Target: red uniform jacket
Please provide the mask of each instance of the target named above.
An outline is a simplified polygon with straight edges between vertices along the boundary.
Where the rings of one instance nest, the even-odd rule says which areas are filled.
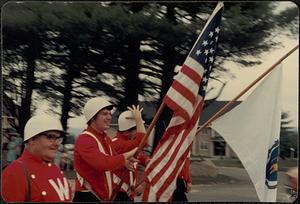
[[[178,176],[178,178],[182,179],[187,183],[192,183],[191,177],[190,174],[190,158],[188,158],[190,157],[186,158],[186,160],[182,169]]]
[[[138,147],[145,134],[143,133],[136,133],[136,135],[135,139],[131,140],[127,136],[122,134],[123,133],[118,132],[115,138],[113,138],[113,148],[120,154],[131,150],[135,148],[136,147]],[[138,174],[137,166],[135,166],[135,171],[130,173],[127,169],[126,171],[128,171],[126,173],[122,172],[116,172],[117,176],[123,180],[124,184],[121,189],[123,191],[127,192],[129,196],[133,199],[134,199],[135,194],[128,189],[131,186],[135,187],[136,183],[136,179]],[[146,161],[148,157],[142,154],[140,154],[138,158],[140,162],[140,164],[145,165]]]
[[[112,139],[113,143],[113,147],[116,151],[117,153],[121,154],[129,151],[135,148],[136,147],[138,147],[145,134],[143,133],[136,133],[136,135],[135,139],[131,140],[126,136],[119,132],[117,132],[117,135]]]
[[[75,191],[84,191],[88,190],[84,186],[84,181],[86,181],[91,185],[92,189],[98,196],[102,200],[110,200],[114,187],[112,171],[119,169],[125,166],[125,159],[123,155],[118,155],[111,146],[111,139],[104,133],[99,133],[91,127],[89,126],[86,131],[81,134],[77,139],[75,143],[74,154],[74,166],[78,174],[75,180]],[[94,135],[94,137],[90,135]]]
[[[2,195],[4,200],[8,202],[25,202],[26,194],[28,191],[27,186],[26,175],[24,170],[23,165],[25,165],[28,171],[30,179],[31,197],[31,202],[70,202],[72,199],[72,192],[71,187],[63,173],[55,164],[51,163],[47,163],[38,157],[30,153],[28,150],[24,149],[24,151],[21,157],[15,161],[4,170],[2,176]],[[22,161],[22,164],[17,161]]]

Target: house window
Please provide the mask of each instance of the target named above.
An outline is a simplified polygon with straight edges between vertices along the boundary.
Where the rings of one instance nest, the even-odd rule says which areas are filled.
[[[208,150],[208,144],[203,142],[201,142],[200,145],[200,149],[203,150]]]
[[[210,128],[204,128],[202,131],[202,133],[208,135],[210,132]]]
[[[217,156],[225,156],[225,149],[226,143],[221,141],[215,141],[213,142],[214,146],[214,155]]]

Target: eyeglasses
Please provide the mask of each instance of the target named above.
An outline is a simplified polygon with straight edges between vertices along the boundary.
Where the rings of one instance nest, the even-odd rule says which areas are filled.
[[[44,133],[42,134],[45,135],[48,140],[52,142],[55,142],[62,143],[64,137],[62,136],[58,136],[57,138],[57,135]]]

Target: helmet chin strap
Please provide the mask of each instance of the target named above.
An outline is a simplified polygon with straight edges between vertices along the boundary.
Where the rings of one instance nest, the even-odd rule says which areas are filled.
[[[107,129],[99,129],[97,125],[95,125],[95,121],[94,123],[95,119],[92,119],[91,122],[90,126],[95,130],[100,133],[106,132],[104,131]]]

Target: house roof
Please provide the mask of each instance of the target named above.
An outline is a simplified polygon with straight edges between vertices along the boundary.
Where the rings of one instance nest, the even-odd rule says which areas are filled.
[[[204,109],[202,113],[200,118],[199,125],[202,125],[207,121],[216,113],[230,101],[215,101],[212,103]],[[236,101],[226,110],[225,111],[222,115],[227,112],[233,109],[233,108],[241,103],[241,101]]]

